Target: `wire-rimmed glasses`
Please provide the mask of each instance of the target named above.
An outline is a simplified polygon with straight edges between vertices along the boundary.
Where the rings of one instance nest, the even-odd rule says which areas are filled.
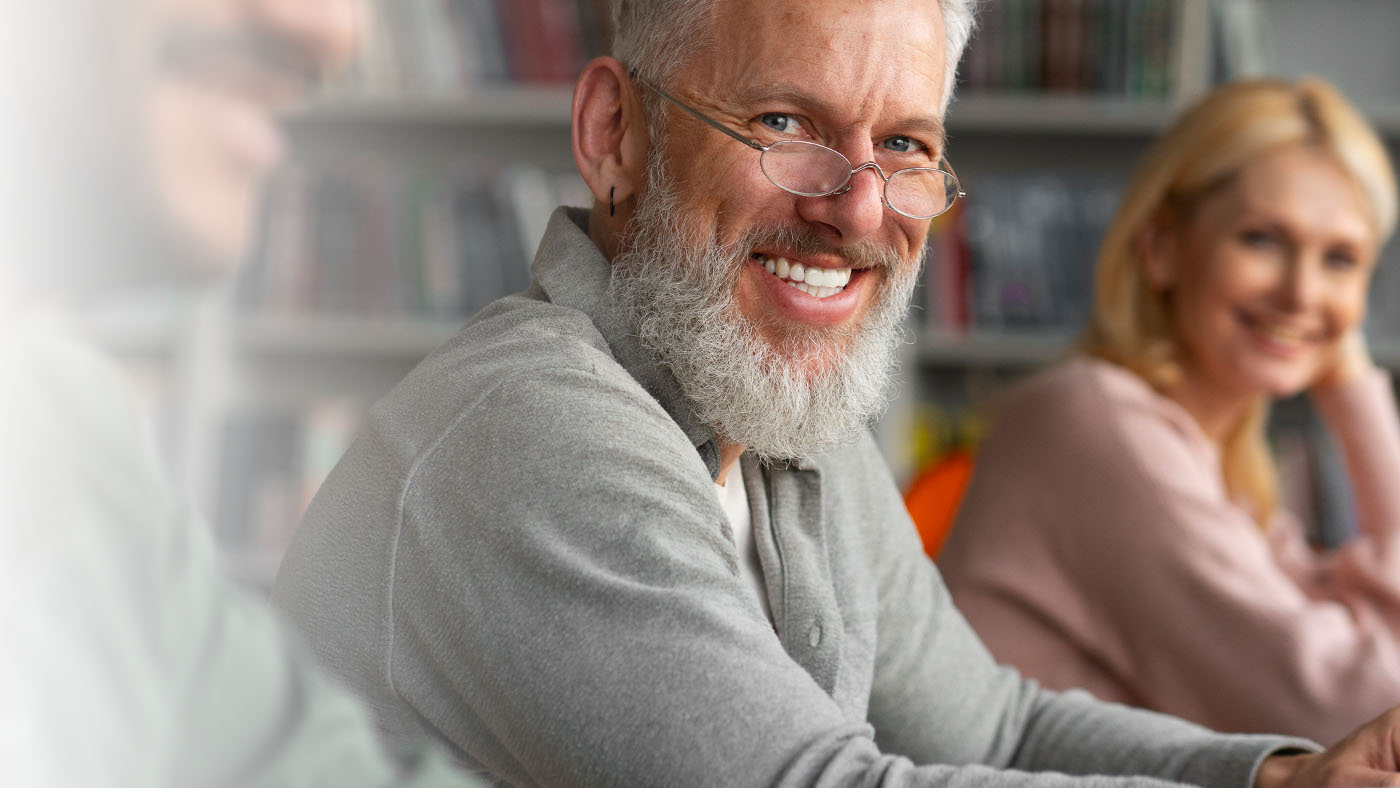
[[[882,200],[886,207],[905,217],[921,220],[931,219],[947,211],[959,197],[966,197],[946,160],[940,162],[940,167],[914,167],[900,169],[886,175],[876,162],[872,161],[853,167],[848,159],[838,151],[817,143],[797,140],[784,140],[765,145],[738,133],[672,96],[633,72],[633,79],[710,126],[760,152],[760,168],[771,183],[784,191],[800,196],[817,197],[841,194],[850,189],[852,176],[865,169],[873,169],[883,180]]]

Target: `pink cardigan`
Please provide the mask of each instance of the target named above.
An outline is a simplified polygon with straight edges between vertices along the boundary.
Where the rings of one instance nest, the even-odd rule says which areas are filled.
[[[1291,514],[1280,513],[1266,533],[1224,492],[1217,451],[1186,412],[1126,370],[1099,360],[1076,358],[1036,376],[1011,393],[982,449],[958,521],[939,561],[958,603],[996,657],[1053,688],[1083,687],[1104,698],[1169,712],[1221,730],[1297,734],[1330,743],[1400,700],[1400,434],[1389,376],[1379,372],[1328,393],[1317,405],[1342,450],[1354,491],[1363,535],[1329,556],[1314,555]]]

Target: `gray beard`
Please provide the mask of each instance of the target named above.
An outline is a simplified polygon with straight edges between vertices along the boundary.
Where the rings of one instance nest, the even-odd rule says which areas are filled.
[[[728,442],[744,446],[765,462],[798,459],[856,439],[883,411],[888,401],[898,346],[903,340],[903,319],[922,265],[904,265],[895,251],[868,243],[836,250],[809,231],[779,227],[756,228],[725,245],[689,218],[655,147],[647,171],[647,187],[626,230],[622,251],[614,258],[610,294],[642,344],[669,369],[688,398],[697,417]],[[833,329],[774,324],[784,336],[780,347],[771,343],[739,312],[734,291],[751,250],[761,245],[809,253],[838,251],[853,266],[885,266],[885,276],[867,315],[858,327]],[[702,243],[687,240],[708,236]]]

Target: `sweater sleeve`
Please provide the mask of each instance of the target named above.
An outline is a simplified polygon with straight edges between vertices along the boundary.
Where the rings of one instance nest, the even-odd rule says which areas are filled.
[[[1378,369],[1354,381],[1313,395],[1313,402],[1329,427],[1341,450],[1355,503],[1361,534],[1323,565],[1344,577],[1388,596],[1400,594],[1400,511],[1400,438],[1400,420],[1389,373]]]
[[[958,527],[962,541],[948,558],[982,611],[1015,611],[1015,619],[1033,622],[1057,644],[1043,653],[1085,662],[1088,672],[1104,672],[1136,702],[1225,730],[1286,732],[1331,742],[1400,700],[1400,612],[1393,595],[1346,581],[1346,572],[1331,573],[1336,582],[1301,585],[1248,513],[1225,495],[1217,455],[1184,413],[1122,370],[1079,363],[1010,404],[978,459],[977,476]],[[1370,444],[1348,448],[1348,455],[1393,463]],[[1016,655],[1031,673],[1056,669],[1024,650]],[[1367,512],[1386,506],[1392,493],[1371,492]],[[988,635],[1004,643],[1014,635],[1004,630]],[[992,552],[1004,559],[1004,566],[992,566]],[[1013,620],[991,612],[988,621]]]
[[[1052,692],[996,663],[954,605],[937,569],[923,553],[913,526],[901,508],[887,513],[883,552],[876,563],[881,569],[881,643],[869,713],[881,747],[909,755],[917,761],[963,762],[972,760],[1008,769],[1081,775],[1144,775],[1202,786],[1251,786],[1259,763],[1269,755],[1287,749],[1302,751],[1314,749],[1310,742],[1259,735],[1222,735],[1174,717],[1096,700],[1083,691]],[[980,750],[948,750],[947,721],[957,720],[960,742]]]

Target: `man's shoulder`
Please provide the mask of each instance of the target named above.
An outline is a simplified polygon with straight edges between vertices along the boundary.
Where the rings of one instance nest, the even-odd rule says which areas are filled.
[[[434,351],[371,411],[370,427],[403,452],[418,454],[454,435],[466,434],[478,442],[491,436],[518,442],[517,449],[539,444],[575,443],[586,440],[602,445],[655,438],[658,431],[674,431],[669,437],[685,437],[659,404],[614,356],[605,338],[584,312],[519,295],[497,301],[470,322],[459,334]]]

